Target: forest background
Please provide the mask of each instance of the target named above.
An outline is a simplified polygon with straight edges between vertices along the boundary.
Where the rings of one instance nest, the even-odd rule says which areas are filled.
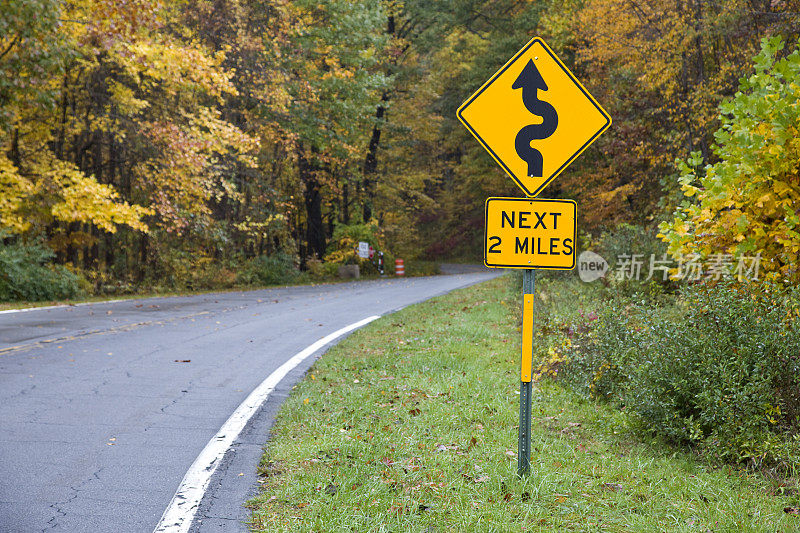
[[[800,19],[799,2],[776,0],[641,0],[414,0],[402,1],[336,0],[0,0],[0,300],[70,297],[80,292],[117,293],[151,289],[212,288],[285,281],[301,269],[323,279],[337,264],[358,262],[353,247],[359,239],[408,262],[443,259],[480,260],[485,197],[522,195],[456,119],[455,109],[534,35],[542,36],[614,118],[614,125],[544,192],[544,196],[577,199],[585,243],[625,221],[654,238],[659,225],[672,254],[764,251],[766,271],[776,279],[795,280],[800,238],[793,206],[798,198],[798,96],[800,60],[795,53]]]

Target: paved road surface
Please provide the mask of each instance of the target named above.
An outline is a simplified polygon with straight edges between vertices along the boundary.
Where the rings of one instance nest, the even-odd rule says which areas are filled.
[[[292,355],[329,333],[371,315],[380,314],[492,277],[493,273],[475,272],[445,276],[372,281],[118,302],[0,314],[0,532],[56,531],[75,532],[152,532],[189,466],[214,434],[254,387]],[[277,406],[314,360],[313,356],[288,375],[222,462],[201,507],[193,531],[240,531],[246,514],[240,506],[256,487],[255,468]]]

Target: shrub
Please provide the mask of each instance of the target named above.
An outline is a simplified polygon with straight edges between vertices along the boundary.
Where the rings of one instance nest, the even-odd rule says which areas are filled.
[[[713,164],[705,164],[699,152],[694,153],[685,161],[676,161],[680,174],[678,182],[684,195],[671,220],[662,223],[660,227],[672,255],[679,257],[695,254],[703,258],[724,253],[735,257],[759,253],[763,259],[761,263],[766,279],[800,281],[800,217],[797,210],[800,194],[797,185],[797,170],[800,159],[797,124],[800,119],[800,51],[795,48],[790,54],[781,53],[785,43],[778,36],[762,39],[761,51],[754,59],[754,72],[740,79],[740,87],[733,97],[719,105],[721,125],[715,133]]]
[[[54,257],[54,253],[43,245],[15,243],[10,245],[0,245],[0,301],[36,301],[72,298],[83,294],[81,278],[63,266],[50,264]]]
[[[441,273],[440,266],[438,262],[419,260],[407,260],[405,263],[405,276],[426,276],[437,275]]]
[[[796,462],[799,442],[793,437],[800,429],[800,331],[794,320],[798,316],[795,296],[763,289],[729,285],[688,287],[677,306],[657,307],[630,299],[620,299],[607,307],[589,328],[589,332],[576,340],[568,351],[562,375],[576,387],[592,397],[617,402],[636,414],[648,430],[675,442],[700,446],[721,459],[759,463]]]
[[[193,290],[204,289],[227,289],[235,286],[238,277],[236,271],[235,264],[224,261],[216,261],[209,259],[198,263],[195,269],[191,271],[189,278],[185,283],[186,287]]]
[[[300,275],[300,273],[295,264],[294,258],[287,254],[283,253],[279,253],[268,256],[259,256],[249,261],[245,266],[239,276],[239,282],[250,285],[275,285],[291,283],[297,280]]]
[[[604,231],[592,245],[591,249],[605,258],[608,262],[611,269],[620,268],[620,257],[624,260],[634,255],[640,256],[644,263],[643,267],[649,268],[649,259],[651,255],[659,258],[666,253],[666,245],[658,239],[655,232],[641,226],[623,223],[610,230]],[[644,270],[646,278],[647,270]]]
[[[345,225],[341,224],[336,226],[325,257],[325,262],[340,264],[359,264],[362,273],[375,273],[377,270],[370,259],[363,259],[358,256],[357,249],[359,241],[368,242],[376,252],[384,251],[384,259],[388,268],[389,254],[383,248],[383,234],[376,222],[372,221],[370,223]]]
[[[674,287],[671,282],[663,279],[664,273],[659,270],[653,270],[652,279],[647,279],[651,273],[651,257],[655,261],[665,260],[666,256],[666,245],[656,237],[656,232],[644,227],[627,224],[621,224],[615,228],[605,232],[592,244],[591,249],[601,255],[609,264],[609,271],[606,276],[607,285],[616,293],[629,296],[640,295],[655,300],[662,298],[665,292],[670,290]],[[658,262],[653,264],[658,267]]]

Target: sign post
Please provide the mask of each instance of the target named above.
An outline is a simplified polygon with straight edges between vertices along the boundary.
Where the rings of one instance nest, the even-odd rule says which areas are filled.
[[[531,442],[531,425],[532,383],[533,363],[532,359],[534,332],[535,269],[526,269],[523,273],[523,315],[521,353],[521,367],[519,433],[518,454],[518,475],[527,475],[530,470]]]
[[[523,269],[523,294],[518,471],[519,476],[530,474],[531,436],[531,402],[533,365],[535,269],[570,270],[574,268],[577,237],[577,206],[573,200],[537,199],[537,195],[611,125],[611,118],[543,40],[537,37],[531,40],[457,109],[458,118],[499,165],[517,184],[529,198],[487,198],[485,212],[484,262],[487,267]]]

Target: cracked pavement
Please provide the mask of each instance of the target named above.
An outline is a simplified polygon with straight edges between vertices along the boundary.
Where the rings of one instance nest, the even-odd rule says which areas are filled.
[[[329,333],[371,315],[381,314],[497,275],[486,271],[422,278],[395,279],[136,300],[0,314],[0,531],[18,533],[43,531],[84,532],[152,532],[191,463],[234,410],[258,384],[294,354]],[[246,531],[244,501],[257,491],[256,467],[279,405],[315,359],[311,357],[288,375],[221,461],[191,531]]]

